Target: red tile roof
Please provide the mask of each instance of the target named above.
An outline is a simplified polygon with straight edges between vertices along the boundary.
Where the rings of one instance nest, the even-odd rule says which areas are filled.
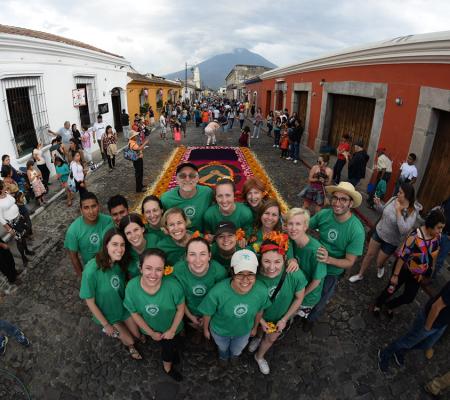
[[[98,48],[82,42],[67,38],[57,35],[45,32],[39,31],[23,28],[5,25],[0,24],[0,33],[4,33],[8,34],[25,36],[50,41],[62,43],[106,54],[117,57],[124,58],[124,57]]]

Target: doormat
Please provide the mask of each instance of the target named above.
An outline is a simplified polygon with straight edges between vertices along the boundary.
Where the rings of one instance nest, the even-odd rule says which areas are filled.
[[[288,206],[275,187],[264,169],[252,151],[247,148],[239,147],[212,146],[188,147],[181,146],[173,151],[164,165],[160,175],[145,195],[153,194],[159,197],[167,191],[177,186],[176,181],[176,169],[179,164],[185,162],[189,162],[194,164],[198,167],[200,176],[199,183],[214,188],[214,187],[219,178],[230,177],[234,180],[236,187],[236,201],[242,201],[242,189],[246,180],[251,177],[257,177],[264,183],[267,189],[269,197],[275,198],[281,205],[283,212],[287,212]]]

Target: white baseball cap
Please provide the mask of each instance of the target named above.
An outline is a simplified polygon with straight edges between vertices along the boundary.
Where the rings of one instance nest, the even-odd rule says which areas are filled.
[[[239,250],[233,254],[230,265],[233,269],[235,275],[243,271],[248,271],[256,274],[258,265],[258,261],[255,253],[246,249],[242,249],[244,250]]]

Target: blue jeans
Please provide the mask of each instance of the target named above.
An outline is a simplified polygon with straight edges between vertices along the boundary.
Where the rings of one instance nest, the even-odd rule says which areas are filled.
[[[0,332],[4,332],[7,336],[11,336],[16,337],[20,336],[21,332],[18,328],[9,322],[5,320],[0,319]],[[0,340],[4,339],[4,335],[0,335]]]
[[[229,118],[228,121],[228,129],[230,129],[230,131],[233,127],[234,122],[234,118]]]
[[[417,316],[410,330],[402,337],[388,345],[380,354],[381,362],[389,363],[389,361],[395,353],[402,356],[408,351],[414,349],[430,349],[437,342],[444,332],[447,327],[447,325],[443,327],[432,329],[428,332],[425,328],[425,324],[427,316],[424,309],[422,309]]]
[[[259,138],[261,127],[261,125],[255,125],[253,130],[253,134],[252,137]]]
[[[324,280],[324,282],[320,301],[316,304],[311,312],[308,317],[308,320],[312,322],[316,321],[322,314],[327,304],[333,295],[336,289],[337,284],[339,280],[339,276],[333,275],[327,275]]]
[[[290,157],[295,160],[299,160],[299,153],[300,143],[296,142],[290,144]]]
[[[227,337],[218,335],[211,330],[211,334],[218,347],[219,355],[220,359],[226,360],[232,357],[238,357],[246,346],[249,340],[250,334],[245,335],[241,336]]]
[[[450,240],[448,235],[444,233],[441,235],[441,239],[439,252],[437,257],[436,262],[435,270],[433,276],[434,276],[439,273],[448,254],[450,250]]]

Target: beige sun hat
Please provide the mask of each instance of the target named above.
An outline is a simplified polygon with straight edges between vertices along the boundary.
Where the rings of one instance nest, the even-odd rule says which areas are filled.
[[[353,202],[353,207],[351,208],[356,208],[360,206],[362,202],[362,196],[359,192],[355,190],[354,186],[351,183],[347,182],[341,182],[337,185],[333,185],[327,186],[325,188],[328,194],[332,194],[335,192],[341,192],[345,193],[352,198]]]
[[[132,130],[130,132],[129,139],[130,139],[140,134],[139,133],[139,132]]]

